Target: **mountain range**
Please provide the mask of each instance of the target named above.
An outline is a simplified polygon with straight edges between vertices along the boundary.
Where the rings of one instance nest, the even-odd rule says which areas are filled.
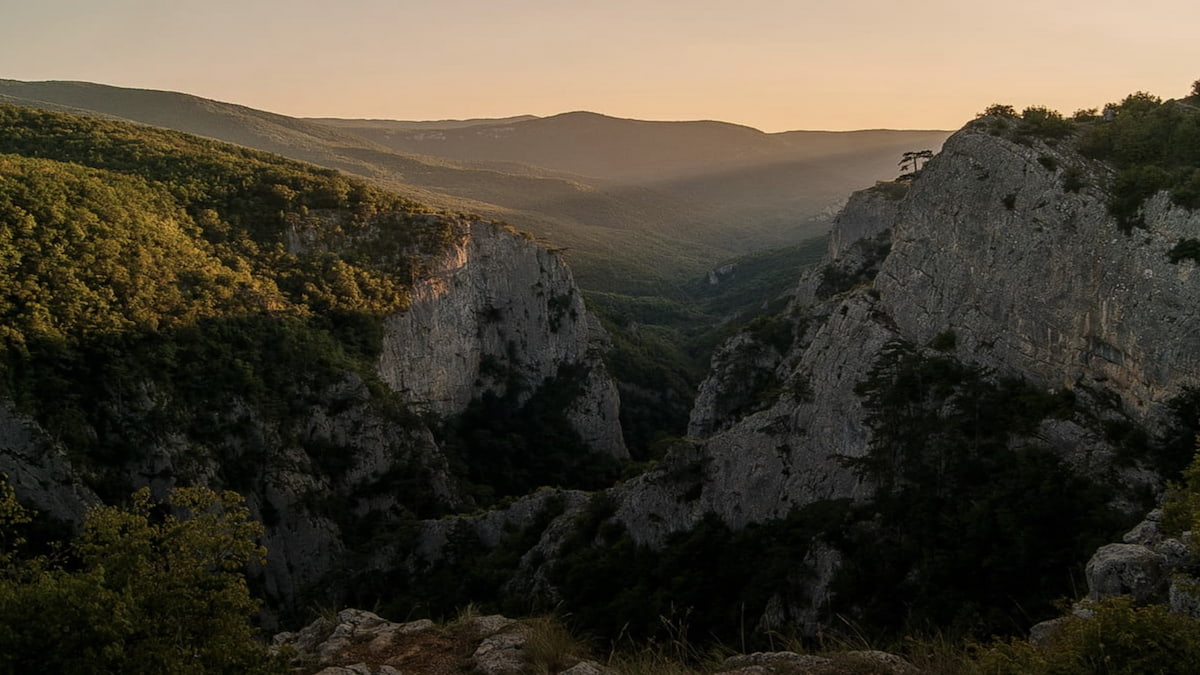
[[[300,119],[174,92],[122,88],[83,82],[25,82],[0,79],[0,101],[127,120],[188,132],[346,171],[432,206],[502,219],[563,251],[585,289],[644,295],[673,295],[680,284],[736,256],[793,245],[824,235],[831,215],[853,189],[895,176],[897,160],[904,151],[940,147],[948,131],[791,132],[767,134],[748,127],[718,122],[644,122],[578,111],[544,118],[526,116],[496,120],[421,122],[378,120]]]

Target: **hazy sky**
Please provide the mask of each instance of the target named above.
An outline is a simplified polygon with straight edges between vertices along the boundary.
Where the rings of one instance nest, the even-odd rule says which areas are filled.
[[[824,0],[435,0],[0,0],[0,78],[25,80],[64,79],[185,92],[291,115],[420,119],[487,117],[586,110],[642,119],[720,119],[766,129],[957,128],[989,104],[1046,105],[1068,112],[1113,101],[1139,89],[1167,97],[1184,96],[1200,74],[1200,3],[1195,0],[954,0]]]

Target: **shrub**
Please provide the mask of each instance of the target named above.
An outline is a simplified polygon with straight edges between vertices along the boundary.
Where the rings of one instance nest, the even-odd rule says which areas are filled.
[[[1200,240],[1190,238],[1188,239],[1181,239],[1167,254],[1171,263],[1177,264],[1182,260],[1189,259],[1200,263]]]
[[[134,494],[130,508],[93,507],[70,550],[78,565],[67,569],[44,557],[22,558],[7,553],[0,579],[0,672],[120,672],[125,673],[286,672],[285,665],[256,640],[247,619],[258,609],[248,592],[244,572],[247,564],[264,562],[265,552],[255,541],[262,530],[235,493],[218,494],[202,488],[175,489],[166,504],[154,504],[146,488]],[[0,525],[7,533],[25,517],[6,482],[0,490]]]
[[[1083,188],[1087,186],[1084,170],[1077,166],[1069,166],[1063,171],[1062,181],[1063,189],[1068,192],[1077,193]]]
[[[1046,139],[1055,139],[1062,138],[1070,134],[1073,129],[1071,122],[1064,119],[1060,113],[1044,106],[1030,106],[1023,111],[1021,117],[1022,122],[1018,129],[1019,133]]]
[[[1017,674],[1028,675],[1049,674],[1062,675],[1100,673],[1108,675],[1141,675],[1147,673],[1190,673],[1200,660],[1200,623],[1189,617],[1172,613],[1162,604],[1135,608],[1129,598],[1106,599],[1094,607],[1092,618],[1069,617],[1044,648],[1021,641],[996,643],[981,651],[973,667],[974,672],[998,675]]]
[[[1116,218],[1119,228],[1128,235],[1134,227],[1145,228],[1146,224],[1141,209],[1145,200],[1170,185],[1170,175],[1168,171],[1155,165],[1140,164],[1131,166],[1120,171],[1110,193],[1107,205],[1109,213]]]
[[[929,347],[937,351],[945,352],[954,350],[957,345],[957,335],[952,329],[948,329],[938,334],[929,342]]]
[[[991,104],[978,117],[985,117],[994,116],[1010,118],[1016,118],[1017,114],[1013,106],[1005,104]]]

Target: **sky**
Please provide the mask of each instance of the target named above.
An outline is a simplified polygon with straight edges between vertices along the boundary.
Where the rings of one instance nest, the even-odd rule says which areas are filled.
[[[1166,98],[1185,96],[1200,75],[1200,3],[1195,0],[987,0],[820,0],[313,0],[0,0],[0,78],[23,80],[78,80],[121,86],[184,92],[288,115],[418,120],[553,114],[581,109],[644,120],[718,119],[772,131],[796,129],[956,129],[990,104],[1045,105],[1068,114],[1145,90]]]

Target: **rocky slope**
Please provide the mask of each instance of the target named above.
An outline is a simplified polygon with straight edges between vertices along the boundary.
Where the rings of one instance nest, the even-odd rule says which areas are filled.
[[[536,387],[563,369],[581,365],[587,372],[584,393],[573,402],[569,417],[591,448],[624,460],[629,458],[619,431],[617,390],[605,374],[600,358],[606,337],[594,317],[588,314],[567,267],[557,256],[516,234],[477,222],[466,239],[434,266],[431,277],[416,284],[409,310],[387,319],[379,365],[380,378],[406,399],[439,415],[460,414],[471,400],[487,393],[503,395],[507,387],[518,384],[525,388],[517,398],[522,403]]]
[[[432,674],[473,673],[479,675],[518,675],[544,673],[560,675],[618,675],[625,672],[645,672],[649,669],[697,673],[684,664],[661,660],[632,664],[614,663],[612,668],[590,659],[583,646],[564,635],[562,626],[545,619],[518,621],[499,615],[461,617],[452,624],[439,626],[426,619],[395,624],[367,611],[348,609],[329,617],[323,617],[298,631],[275,635],[274,648],[289,653],[297,672],[319,675],[394,675],[406,672]],[[900,656],[877,651],[849,651],[828,656],[805,655],[792,652],[757,653],[732,656],[702,671],[735,675],[783,674],[792,675],[834,675],[851,672],[911,675],[920,671]]]
[[[1167,251],[1200,230],[1200,214],[1173,206],[1164,192],[1143,206],[1147,228],[1125,236],[1106,213],[1102,185],[1107,169],[1062,148],[1018,144],[972,128],[955,136],[913,188],[901,211],[892,250],[876,283],[884,307],[910,339],[923,343],[944,330],[955,331],[960,351],[983,363],[1025,375],[1051,387],[1099,386],[1120,396],[1124,410],[1145,421],[1160,413],[1163,403],[1200,379],[1200,342],[1196,332],[1197,270],[1193,261],[1170,262]],[[1087,175],[1091,185],[1074,192],[1063,189],[1069,170]]]
[[[857,468],[879,440],[881,411],[867,406],[864,383],[881,376],[878,366],[904,348],[927,362],[979,374],[978,387],[1018,386],[1027,400],[1061,401],[1056,412],[1041,412],[1004,435],[1000,447],[1032,457],[1050,457],[1111,492],[1109,506],[1132,517],[1162,485],[1153,461],[1120,430],[1141,428],[1147,440],[1172,423],[1171,408],[1190,387],[1200,386],[1200,332],[1195,330],[1196,264],[1188,259],[1173,263],[1166,253],[1181,240],[1200,232],[1200,214],[1173,206],[1164,193],[1151,198],[1143,208],[1148,228],[1124,235],[1105,207],[1108,168],[1076,153],[1068,144],[994,134],[985,120],[968,125],[907,186],[881,185],[854,195],[836,222],[826,265],[804,276],[788,311],[731,339],[713,357],[713,371],[698,394],[688,433],[655,468],[606,492],[592,504],[567,508],[525,557],[519,583],[556,597],[553,586],[544,583],[575,523],[608,522],[593,530],[593,556],[617,555],[605,546],[663,549],[712,531],[712,516],[734,532],[781,521],[808,504],[868,501],[878,490]],[[762,627],[789,620],[812,632],[823,626],[821,610],[843,558],[839,549],[814,540],[796,566],[807,574],[800,597],[775,596],[761,611]]]
[[[1163,193],[1144,206],[1148,228],[1125,236],[1106,213],[1103,190],[1092,186],[1072,193],[1063,187],[1064,171],[1075,166],[1100,183],[1105,168],[1061,147],[1021,144],[989,133],[978,123],[955,134],[899,200],[874,189],[855,194],[835,224],[828,264],[802,281],[790,316],[794,338],[783,350],[748,332],[735,337],[714,356],[714,371],[699,393],[689,431],[705,438],[696,445],[707,468],[700,499],[686,509],[664,513],[659,525],[632,528],[650,540],[710,510],[736,525],[777,515],[787,507],[833,496],[855,497],[857,484],[830,456],[862,454],[869,439],[859,396],[853,391],[884,344],[896,338],[924,346],[940,335],[954,336],[952,353],[960,359],[1027,379],[1046,389],[1072,389],[1082,398],[1101,390],[1120,400],[1110,413],[1159,424],[1167,415],[1167,402],[1200,382],[1200,342],[1193,310],[1200,302],[1194,261],[1170,262],[1167,253],[1177,242],[1200,231],[1200,214],[1173,206]],[[649,477],[623,489],[622,519],[637,523],[656,510],[645,505],[674,500]],[[1063,452],[1090,443],[1097,454],[1104,444],[1089,431],[1066,423],[1045,426],[1041,441]],[[731,416],[720,405],[746,398],[748,374],[766,371],[771,384],[749,415]]]

